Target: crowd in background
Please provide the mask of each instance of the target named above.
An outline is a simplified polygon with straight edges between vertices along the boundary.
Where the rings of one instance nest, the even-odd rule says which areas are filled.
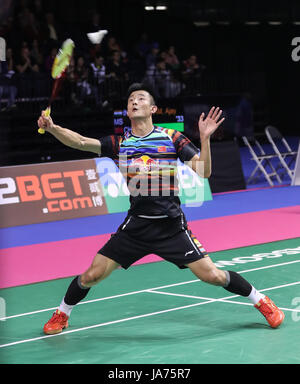
[[[192,51],[188,57],[183,58],[178,54],[174,45],[162,46],[159,41],[154,41],[145,33],[141,33],[136,43],[127,48],[122,41],[116,37],[109,27],[101,25],[101,15],[95,11],[79,39],[75,39],[75,50],[69,66],[65,74],[64,94],[75,104],[81,104],[88,100],[94,100],[95,104],[101,108],[107,103],[107,99],[117,99],[120,95],[120,90],[127,87],[133,81],[146,81],[152,85],[155,90],[157,97],[168,98],[177,96],[193,82],[195,78],[201,76],[205,67],[198,60],[197,56]],[[48,96],[51,91],[49,82],[53,61],[63,40],[71,36],[66,36],[66,31],[58,22],[53,12],[44,12],[40,1],[36,0],[32,2],[30,7],[24,6],[16,7],[14,15],[3,22],[0,26],[0,36],[6,40],[6,62],[1,61],[0,86],[0,107],[2,111],[15,108],[17,98],[30,98]],[[108,28],[109,32],[100,44],[91,44],[88,40],[86,33],[100,30]]]

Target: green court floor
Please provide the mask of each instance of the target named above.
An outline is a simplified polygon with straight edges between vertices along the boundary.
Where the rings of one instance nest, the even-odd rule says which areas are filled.
[[[285,313],[285,320],[279,329],[271,329],[263,317],[246,298],[236,296],[220,287],[211,286],[200,281],[187,269],[181,270],[166,261],[135,266],[126,271],[118,269],[110,277],[92,289],[84,301],[74,308],[69,322],[70,327],[61,334],[48,336],[43,334],[43,326],[59,304],[72,278],[62,279],[1,290],[2,313],[5,303],[5,315],[0,322],[0,364],[24,363],[62,363],[85,364],[89,363],[110,364],[182,364],[241,363],[300,364],[299,332],[300,328],[300,238],[213,253],[211,257],[220,268],[240,272],[250,283],[273,299]]]

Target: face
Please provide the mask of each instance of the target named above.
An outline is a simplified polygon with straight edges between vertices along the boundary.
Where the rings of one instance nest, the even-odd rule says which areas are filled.
[[[197,60],[196,56],[192,55],[192,57],[191,55],[189,60],[191,65],[195,65],[197,61]]]
[[[121,57],[120,52],[119,51],[115,51],[112,57],[114,61],[119,61]]]
[[[103,57],[96,57],[95,62],[96,65],[98,66],[102,66],[104,62],[104,61]]]
[[[83,57],[79,57],[77,63],[78,65],[83,66],[84,65],[84,61]]]
[[[138,90],[131,93],[128,99],[127,110],[127,114],[129,119],[133,120],[146,119],[151,117],[153,113],[157,112],[157,106],[153,105],[152,98],[148,92],[142,90]]]

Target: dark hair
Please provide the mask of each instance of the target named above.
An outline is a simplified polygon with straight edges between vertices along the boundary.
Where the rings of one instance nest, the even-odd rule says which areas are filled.
[[[134,84],[130,85],[127,91],[127,99],[128,99],[132,92],[138,91],[141,90],[145,91],[149,93],[151,97],[151,101],[154,106],[155,104],[155,93],[151,85],[144,83],[132,83]]]

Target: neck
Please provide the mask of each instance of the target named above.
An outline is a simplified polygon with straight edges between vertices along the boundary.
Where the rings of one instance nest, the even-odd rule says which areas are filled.
[[[149,119],[145,120],[131,120],[131,126],[132,134],[138,136],[145,136],[150,133],[153,129],[153,126],[152,119]]]

